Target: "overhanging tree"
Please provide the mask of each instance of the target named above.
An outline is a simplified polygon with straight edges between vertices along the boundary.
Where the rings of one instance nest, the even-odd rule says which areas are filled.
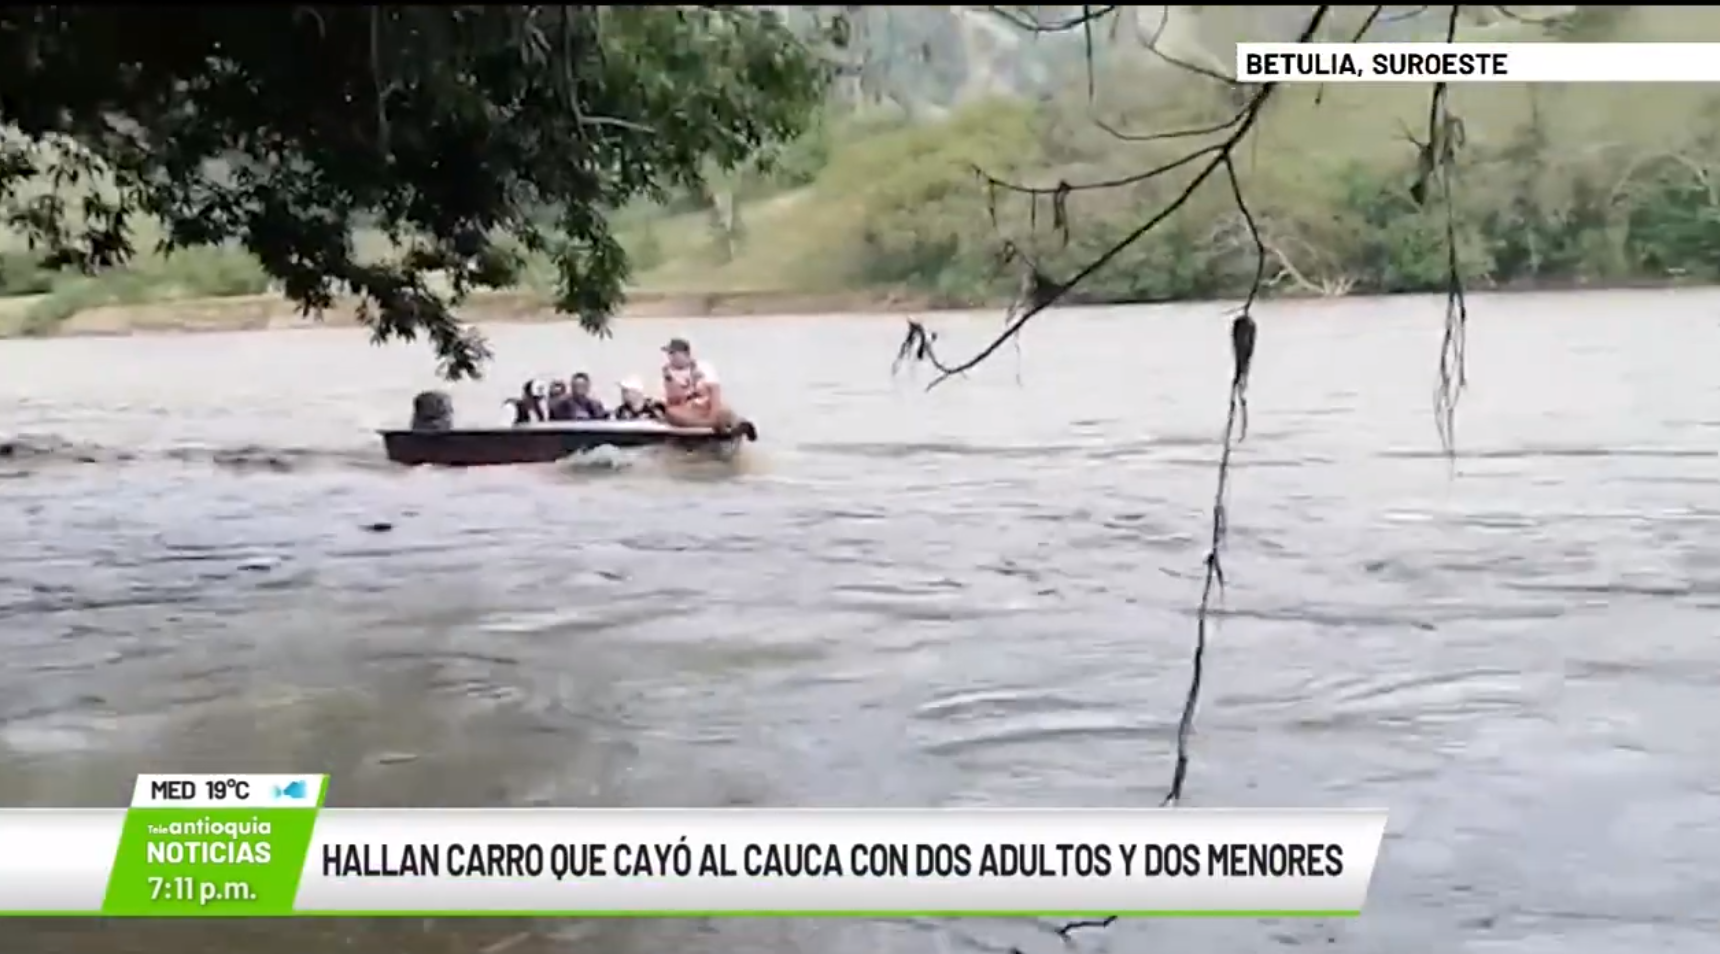
[[[95,270],[124,263],[133,253],[134,226],[146,216],[162,224],[164,250],[232,242],[242,246],[305,310],[322,311],[342,292],[354,293],[377,340],[428,336],[450,378],[477,375],[488,353],[481,335],[457,322],[452,310],[471,289],[512,284],[527,254],[548,255],[559,274],[556,306],[599,334],[622,297],[629,266],[605,215],[631,199],[698,187],[706,168],[734,166],[801,132],[824,96],[827,66],[769,10],[745,7],[212,5],[208,6],[19,6],[0,11],[0,122],[10,133],[0,144],[0,199],[6,219],[56,266]],[[360,261],[353,239],[362,227],[378,228],[401,250],[391,261]]]

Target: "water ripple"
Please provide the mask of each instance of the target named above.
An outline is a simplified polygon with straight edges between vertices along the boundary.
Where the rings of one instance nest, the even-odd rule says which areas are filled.
[[[1023,348],[1023,377],[984,370],[930,394],[894,389],[863,356],[894,353],[895,327],[864,319],[702,323],[696,333],[770,428],[756,455],[730,466],[621,454],[553,467],[447,474],[387,467],[373,436],[429,378],[421,350],[372,348],[345,332],[0,343],[0,434],[0,591],[0,796],[15,804],[116,804],[138,769],[330,771],[338,804],[1152,805],[1161,794],[1188,670],[1228,360],[1211,338],[1215,309],[1059,315]],[[1205,805],[1388,805],[1393,826],[1366,917],[1353,923],[1153,922],[1082,940],[1113,949],[1227,950],[1708,951],[1720,840],[1720,720],[1710,717],[1720,573],[1720,510],[1709,500],[1720,387],[1707,364],[1720,338],[1699,295],[1620,308],[1617,298],[1477,298],[1459,457],[1446,462],[1426,418],[1427,375],[1439,310],[1413,299],[1276,304],[1229,500],[1228,584],[1211,636],[1189,798]],[[26,950],[191,954],[312,947],[536,954],[540,952],[1062,950],[1049,926],[1026,919],[881,923],[731,922],[125,925],[20,922],[10,926]],[[573,355],[602,380],[638,372],[668,328],[628,321],[605,343],[558,325],[497,327],[495,374],[454,388],[458,408],[484,414],[548,354]],[[939,318],[951,337],[995,327]]]

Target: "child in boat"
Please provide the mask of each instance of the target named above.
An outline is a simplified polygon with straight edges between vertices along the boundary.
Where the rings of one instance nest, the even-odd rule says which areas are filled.
[[[529,379],[522,384],[520,396],[503,402],[514,409],[514,426],[520,426],[543,421],[545,417],[542,400],[540,396],[537,382]]]
[[[642,383],[638,378],[631,377],[620,382],[620,401],[614,412],[614,419],[619,420],[648,420],[660,422],[664,420],[662,403],[651,398],[645,393]]]

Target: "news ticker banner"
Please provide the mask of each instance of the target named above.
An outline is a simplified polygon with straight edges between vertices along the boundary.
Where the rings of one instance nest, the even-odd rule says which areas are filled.
[[[328,809],[326,775],[157,775],[138,778],[129,810],[0,809],[0,915],[153,917],[518,915],[537,916],[879,916],[894,915],[1353,916],[1361,911],[1384,835],[1385,811],[1099,810],[842,810]]]
[[[1704,83],[1720,81],[1720,43],[1480,43],[1378,42],[1370,43],[1237,43],[1236,78],[1247,83]]]

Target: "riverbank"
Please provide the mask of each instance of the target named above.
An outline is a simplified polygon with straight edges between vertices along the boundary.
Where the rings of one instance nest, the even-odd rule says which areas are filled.
[[[52,327],[31,329],[21,318],[31,305],[28,298],[0,299],[0,338],[118,336],[142,334],[180,334],[356,326],[356,301],[340,301],[320,319],[300,315],[292,303],[277,295],[264,294],[96,307],[81,312]],[[1004,302],[969,303],[941,301],[931,296],[885,290],[855,290],[824,293],[781,291],[723,292],[634,292],[620,314],[622,318],[719,319],[733,317],[794,317],[843,313],[893,315],[1006,306]],[[522,290],[474,294],[460,311],[462,319],[475,324],[567,321],[543,295]],[[1690,289],[1709,285],[1676,277],[1593,284],[1565,282],[1519,283],[1508,286],[1471,289],[1472,293],[1513,294]],[[1305,298],[1317,296],[1289,294],[1278,298]]]
[[[356,325],[356,301],[340,301],[320,318],[303,316],[292,303],[276,294],[242,296],[103,306],[82,311],[51,327],[31,327],[25,320],[31,299],[0,299],[0,338],[107,336],[247,331],[319,327],[350,327]],[[952,308],[927,296],[884,291],[858,291],[820,294],[772,292],[680,293],[642,292],[633,294],[621,313],[621,318],[708,318],[863,313],[897,314]],[[519,291],[474,294],[460,311],[463,320],[474,323],[566,321],[541,294]]]

